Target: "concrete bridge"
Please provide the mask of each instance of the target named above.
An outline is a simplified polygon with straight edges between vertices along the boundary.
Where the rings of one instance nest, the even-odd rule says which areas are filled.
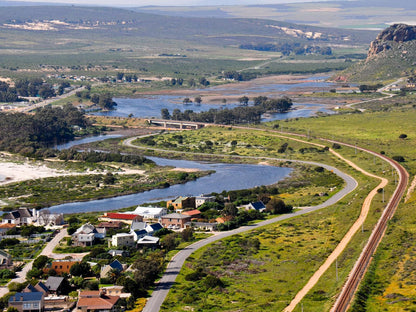
[[[165,128],[169,128],[186,129],[199,129],[205,126],[205,124],[203,123],[194,122],[186,121],[169,120],[157,119],[148,119],[147,122],[151,125],[161,126]]]

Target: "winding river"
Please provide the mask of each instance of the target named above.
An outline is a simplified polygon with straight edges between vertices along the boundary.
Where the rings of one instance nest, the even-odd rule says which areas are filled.
[[[76,202],[58,205],[48,208],[51,212],[58,213],[72,213],[114,210],[141,204],[147,202],[152,202],[171,199],[180,195],[197,195],[214,192],[220,193],[224,190],[232,190],[245,189],[263,185],[269,185],[277,182],[288,176],[292,170],[291,168],[283,168],[264,165],[236,164],[214,163],[209,163],[181,160],[174,160],[152,157],[148,158],[155,161],[157,165],[164,166],[170,166],[182,168],[194,168],[202,170],[215,170],[215,173],[184,184],[173,185],[167,188],[161,189],[156,189],[140,193],[99,200],[95,200],[84,202]]]

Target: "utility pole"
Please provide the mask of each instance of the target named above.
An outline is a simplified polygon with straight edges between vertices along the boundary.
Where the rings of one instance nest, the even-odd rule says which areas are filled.
[[[336,258],[336,280],[338,283],[338,258]]]

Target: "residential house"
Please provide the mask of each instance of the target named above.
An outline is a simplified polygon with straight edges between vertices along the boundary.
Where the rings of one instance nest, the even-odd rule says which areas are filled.
[[[185,224],[186,227],[190,227],[196,230],[205,231],[216,231],[217,229],[218,223],[199,222],[195,222],[193,221]]]
[[[148,235],[152,235],[156,232],[164,228],[162,226],[160,223],[154,223],[152,224],[148,224],[145,229],[148,234]]]
[[[65,285],[66,281],[64,277],[51,276],[50,275],[44,284],[47,287],[49,294],[60,295],[65,291]]]
[[[147,232],[144,228],[143,230],[138,230],[129,232],[133,235],[133,237],[135,242],[136,242],[141,238],[149,234]]]
[[[16,224],[7,223],[3,223],[1,224],[0,225],[0,235],[4,235],[10,230],[12,230],[16,228]]]
[[[35,209],[31,210],[27,208],[20,208],[17,210],[15,210],[7,213],[3,215],[2,219],[2,223],[7,223],[19,225],[28,225],[34,223],[36,220],[36,211]]]
[[[181,196],[177,198],[176,199],[167,201],[167,207],[168,209],[171,205],[173,207],[175,211],[180,210],[187,208],[195,208],[195,197],[183,197]]]
[[[130,213],[135,214],[142,216],[144,218],[142,219],[153,220],[157,220],[162,216],[167,214],[167,210],[166,208],[154,207],[144,207],[138,206],[135,210]]]
[[[134,247],[135,245],[134,235],[129,233],[119,233],[112,236],[112,246],[116,247],[120,247],[125,246]]]
[[[146,235],[138,240],[137,242],[137,246],[140,247],[157,248],[159,245],[159,241],[161,240],[157,237]]]
[[[140,216],[135,214],[117,213],[103,213],[105,214],[98,219],[101,221],[117,221],[121,222],[132,225],[133,220],[139,221],[143,221],[143,217]]]
[[[51,264],[49,268],[49,269],[53,269],[57,274],[58,275],[62,275],[63,273],[68,274],[70,274],[70,270],[72,266],[76,263],[80,263],[80,261],[78,260],[54,260]]]
[[[259,201],[253,203],[251,203],[243,207],[247,210],[256,210],[260,212],[264,212],[266,209],[266,207],[263,202]]]
[[[101,239],[105,238],[106,232],[105,228],[96,228],[92,224],[88,223],[83,225],[79,228],[77,230],[72,236],[73,245],[76,246],[81,246],[85,247],[88,246],[92,246],[95,240],[97,239]]]
[[[12,261],[12,256],[3,250],[0,250],[0,268],[6,268],[12,266],[13,262]]]
[[[79,298],[76,309],[75,311],[88,312],[114,312],[119,311],[117,304],[120,298],[119,296],[111,296],[107,295],[102,292],[98,291],[84,291],[79,293]]]
[[[109,272],[113,271],[111,270],[116,270],[120,272],[122,272],[124,269],[123,265],[117,260],[115,260],[108,265],[106,265],[101,268],[100,277],[102,278],[106,278]]]
[[[146,222],[140,221],[133,221],[130,227],[131,231],[145,230],[144,229],[146,228],[147,224]]]
[[[37,218],[37,225],[40,226],[52,226],[61,225],[65,222],[64,221],[63,213],[56,214],[46,213],[39,213],[38,217]]]
[[[124,223],[120,221],[109,221],[107,222],[101,222],[101,223],[97,225],[97,227],[104,228],[108,231],[108,230],[112,229],[117,230],[117,229],[121,229],[125,223]]]
[[[25,293],[19,292],[10,297],[8,302],[8,306],[16,308],[20,312],[40,312],[44,310],[44,294],[41,292],[29,292]]]
[[[109,250],[108,253],[109,254],[113,257],[118,256],[124,257],[128,257],[129,256],[129,252],[122,250]]]
[[[100,288],[100,291],[105,294],[109,296],[118,296],[121,298],[128,298],[132,295],[129,293],[123,293],[122,291],[124,287],[122,286],[114,285],[112,286],[108,286]]]
[[[191,210],[182,212],[182,214],[186,215],[191,216],[192,219],[196,219],[201,217],[201,212],[199,210],[195,209],[193,210]]]
[[[48,295],[49,293],[49,291],[47,287],[43,282],[39,281],[36,285],[31,285],[30,283],[24,288],[22,292],[26,293],[31,292],[40,292],[44,294],[44,297]]]
[[[204,204],[204,203],[209,202],[215,202],[216,197],[215,196],[211,196],[202,194],[200,196],[196,196],[195,199],[195,208],[197,208]]]
[[[176,229],[185,228],[186,223],[191,221],[191,216],[186,215],[177,213],[173,213],[161,217],[162,226],[166,228],[172,228]]]

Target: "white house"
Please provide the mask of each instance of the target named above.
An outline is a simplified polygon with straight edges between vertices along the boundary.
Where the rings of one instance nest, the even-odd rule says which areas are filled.
[[[73,244],[76,246],[92,246],[94,242],[95,239],[101,239],[105,238],[106,233],[106,229],[104,228],[95,228],[95,226],[89,223],[83,225],[79,228],[77,230],[72,236]]]
[[[134,211],[130,212],[130,213],[139,215],[143,217],[143,219],[158,219],[162,216],[167,214],[167,210],[166,208],[154,207],[144,207],[138,206]]]
[[[195,207],[197,208],[207,202],[214,202],[216,198],[214,197],[216,196],[210,196],[202,194],[200,195],[195,197]]]
[[[31,210],[27,208],[20,208],[18,209],[4,214],[2,218],[2,223],[6,223],[20,225],[28,225],[34,223],[36,220],[36,209]]]
[[[117,247],[125,246],[134,247],[135,245],[134,235],[129,233],[119,233],[112,236],[112,246]]]

